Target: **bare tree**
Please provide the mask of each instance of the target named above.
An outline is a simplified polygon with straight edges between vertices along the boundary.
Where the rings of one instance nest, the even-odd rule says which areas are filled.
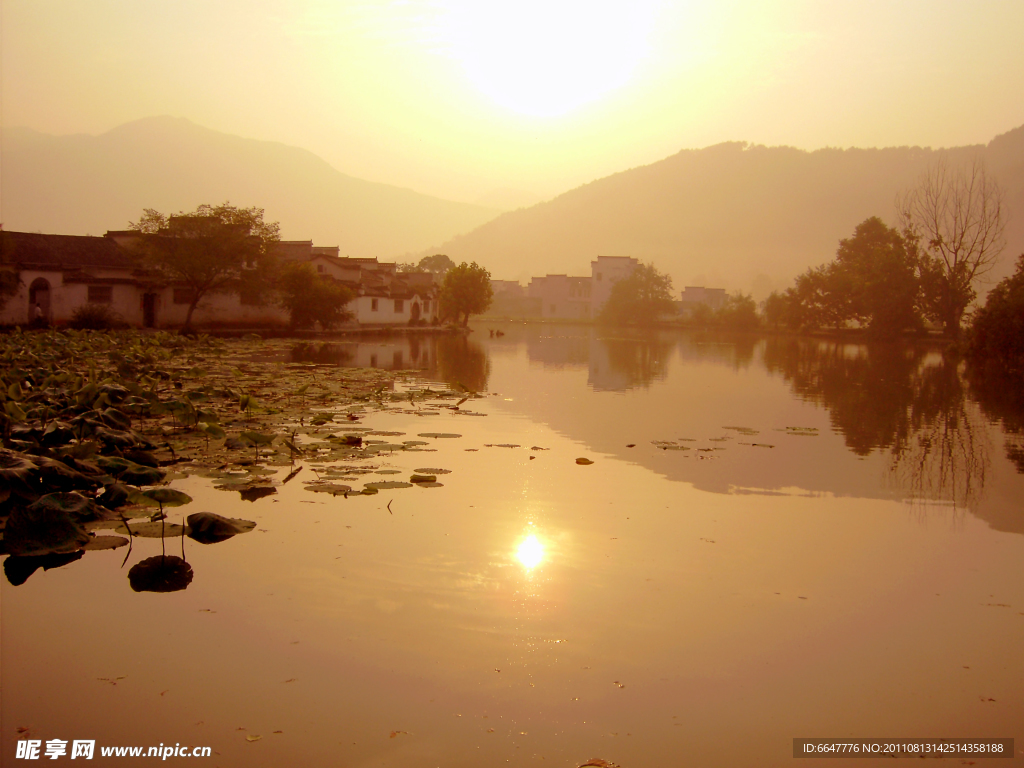
[[[917,186],[897,196],[896,207],[905,236],[917,242],[925,257],[923,265],[924,285],[930,317],[942,323],[947,334],[958,335],[965,310],[976,297],[975,283],[994,266],[1005,246],[1006,213],[1002,191],[996,181],[988,176],[983,162],[978,157],[966,165],[953,167],[943,158],[923,176]]]

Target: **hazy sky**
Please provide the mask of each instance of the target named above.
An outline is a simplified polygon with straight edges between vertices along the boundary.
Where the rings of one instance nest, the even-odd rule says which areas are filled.
[[[317,153],[345,173],[469,202],[505,187],[546,198],[601,176],[662,158],[681,150],[735,139],[813,149],[825,146],[956,145],[983,142],[1024,122],[1024,2],[949,0],[878,2],[584,0],[380,0],[2,0],[2,122],[54,133],[99,133],[136,118],[169,113],[232,134],[298,145]]]

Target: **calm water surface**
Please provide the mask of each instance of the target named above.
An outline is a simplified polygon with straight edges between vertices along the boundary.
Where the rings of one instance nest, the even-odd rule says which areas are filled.
[[[22,587],[3,586],[3,756],[6,765],[21,726],[37,739],[96,739],[100,745],[199,744],[216,750],[203,764],[225,766],[405,766],[576,765],[597,757],[624,766],[767,766],[791,764],[793,737],[1013,737],[1024,756],[1024,419],[1019,394],[991,380],[971,381],[937,349],[875,348],[804,341],[610,335],[583,328],[506,325],[496,339],[482,325],[467,342],[449,339],[298,346],[291,359],[421,370],[425,379],[454,381],[489,394],[463,405],[480,415],[419,416],[402,407],[368,416],[364,426],[427,441],[426,452],[394,452],[362,465],[401,475],[365,475],[365,480],[405,479],[414,468],[441,468],[443,487],[398,489],[348,499],[305,491],[313,465],[273,495],[251,503],[196,476],[172,483],[196,498],[184,511],[206,510],[256,521],[259,530],[210,547],[184,541],[196,577],[187,590],[169,594],[133,593],[126,577],[129,565],[159,552],[159,540],[136,540],[128,566],[120,567],[125,551],[95,552],[65,567],[35,573]],[[416,438],[427,431],[457,433],[458,438]]]

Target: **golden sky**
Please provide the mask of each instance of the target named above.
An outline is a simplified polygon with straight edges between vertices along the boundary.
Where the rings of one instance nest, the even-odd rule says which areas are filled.
[[[981,143],[1024,122],[1024,1],[917,0],[902,2],[608,0],[366,0],[4,0],[0,4],[3,126],[25,126],[51,133],[99,133],[136,118],[168,113],[225,132],[305,147],[350,175],[473,203],[500,189],[520,191],[524,202],[554,195],[607,174],[663,158],[678,151],[733,140],[804,148],[901,145],[944,146]]]

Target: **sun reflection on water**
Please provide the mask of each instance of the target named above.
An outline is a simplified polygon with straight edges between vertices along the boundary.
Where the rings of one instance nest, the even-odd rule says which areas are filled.
[[[544,555],[544,548],[535,535],[530,535],[523,540],[519,545],[516,551],[516,557],[527,570],[531,570],[542,562]]]

